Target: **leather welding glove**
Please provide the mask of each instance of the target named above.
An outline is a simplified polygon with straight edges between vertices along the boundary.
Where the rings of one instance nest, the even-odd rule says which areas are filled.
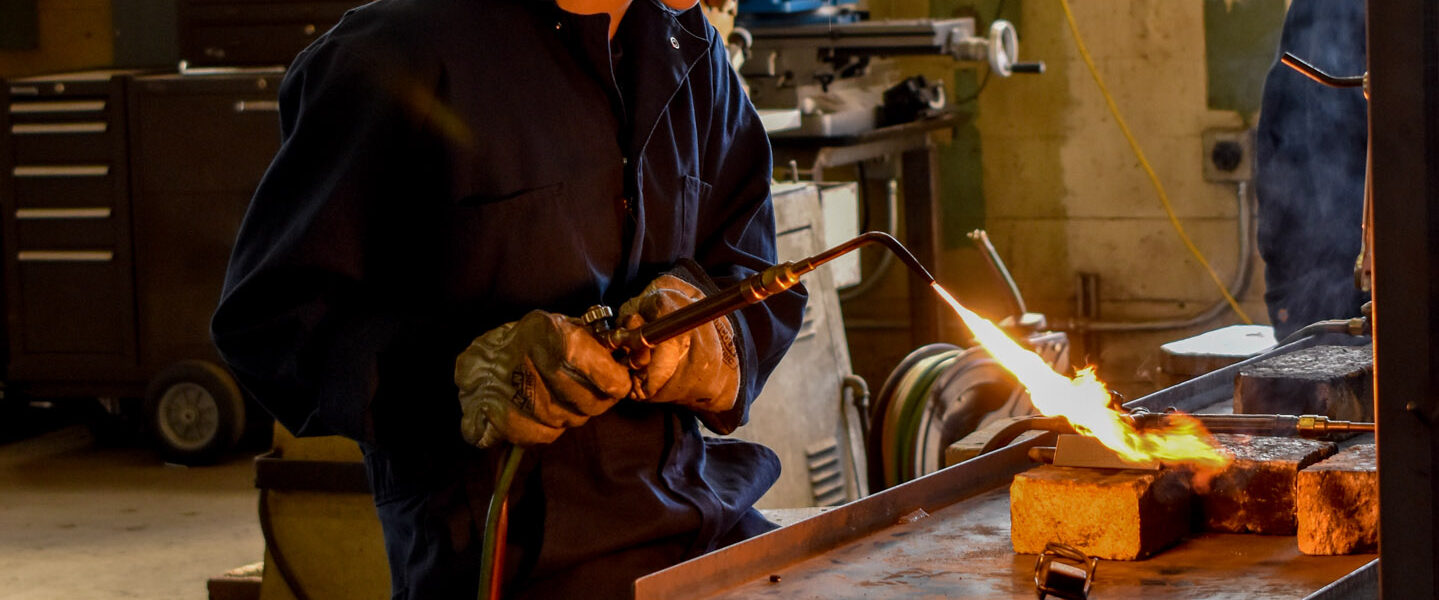
[[[739,364],[734,338],[734,323],[725,315],[631,357],[632,362],[643,366],[631,371],[632,383],[631,398],[641,402],[674,403],[695,410],[708,425],[706,414],[713,415],[732,409],[736,401],[739,379]],[[635,328],[704,298],[705,294],[695,285],[673,274],[664,274],[652,281],[639,295],[624,303],[619,310],[618,321],[624,327]]]
[[[631,383],[628,368],[615,360],[593,334],[577,320],[542,311],[532,311],[517,321],[502,325],[476,338],[456,359],[455,376],[462,412],[462,434],[468,442],[484,449],[505,441],[524,446],[551,443],[567,428],[580,426],[630,393]]]

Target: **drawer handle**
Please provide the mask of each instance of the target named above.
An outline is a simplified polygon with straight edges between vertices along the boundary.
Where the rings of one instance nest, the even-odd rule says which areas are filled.
[[[29,178],[40,177],[103,177],[109,174],[109,165],[80,165],[72,166],[50,165],[36,165],[34,166],[17,166],[13,168],[13,175],[18,178],[23,177]]]
[[[111,215],[111,209],[107,207],[87,207],[83,208],[25,208],[17,209],[15,214],[18,220],[72,219],[108,219]]]
[[[104,111],[106,105],[106,101],[100,100],[94,101],[56,101],[34,102],[18,102],[10,104],[11,114],[63,113],[94,112]]]
[[[260,112],[278,112],[279,108],[279,101],[263,100],[239,100],[234,103],[233,108],[235,113]]]
[[[12,125],[12,134],[20,135],[33,134],[71,134],[94,133],[106,133],[108,124],[104,122],[83,122],[81,123],[29,123]]]
[[[113,251],[77,250],[25,250],[17,252],[17,259],[21,262],[109,262],[113,260]]]

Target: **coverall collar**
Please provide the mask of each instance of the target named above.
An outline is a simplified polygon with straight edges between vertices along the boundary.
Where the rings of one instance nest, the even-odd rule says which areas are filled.
[[[662,113],[692,69],[710,50],[707,32],[708,24],[698,5],[683,11],[672,9],[659,0],[634,0],[624,16],[625,21],[616,37],[625,45],[625,53],[641,58],[643,62],[637,69],[635,85],[637,103],[631,107],[630,121],[634,127],[627,151],[630,155],[638,155],[647,144]],[[563,10],[552,0],[544,0],[543,4],[557,23],[581,17]]]
[[[681,12],[669,8],[657,0],[635,0],[625,18],[636,20],[628,25],[633,35],[624,41],[630,45],[626,51],[655,63],[638,69],[643,75],[635,82],[638,104],[632,108],[636,135],[631,141],[632,150],[637,152],[646,146],[662,112],[695,65],[710,52],[706,29],[708,25],[698,7]]]

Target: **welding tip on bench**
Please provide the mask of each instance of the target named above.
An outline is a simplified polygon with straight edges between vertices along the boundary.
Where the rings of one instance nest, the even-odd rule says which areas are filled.
[[[1052,446],[1036,446],[1028,449],[1027,456],[1034,463],[1053,464],[1055,459],[1056,451],[1056,447]]]
[[[1369,422],[1358,422],[1331,420],[1323,416],[1305,415],[1298,417],[1298,422],[1295,426],[1297,431],[1302,435],[1314,434],[1321,435],[1328,433],[1371,433],[1376,431],[1375,423]]]

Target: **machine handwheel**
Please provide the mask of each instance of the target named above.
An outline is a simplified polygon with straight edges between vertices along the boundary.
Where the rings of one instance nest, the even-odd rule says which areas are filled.
[[[234,447],[244,432],[246,421],[246,409],[240,390],[228,372],[213,363],[197,360],[186,360],[171,365],[153,379],[147,389],[144,412],[152,439],[167,460],[182,464],[195,465],[213,462],[222,453]]]

